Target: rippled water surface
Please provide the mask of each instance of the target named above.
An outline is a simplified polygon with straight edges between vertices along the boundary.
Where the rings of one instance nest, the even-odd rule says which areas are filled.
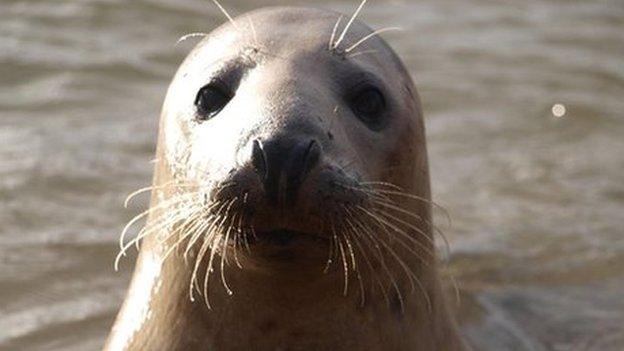
[[[427,120],[434,198],[452,214],[451,227],[439,218],[453,249],[445,276],[454,276],[460,287],[461,303],[458,309],[463,332],[477,350],[624,350],[624,3],[619,1],[371,0],[362,16],[373,28],[400,25],[405,31],[385,36],[407,63],[421,93]],[[127,210],[121,206],[126,193],[149,183],[158,115],[167,84],[191,44],[173,47],[178,37],[189,32],[208,31],[224,20],[209,1],[140,0],[26,1],[1,0],[0,5],[0,350],[97,350],[101,347],[130,280],[131,260],[126,261],[120,274],[112,271],[117,237],[124,223],[144,206],[140,201]],[[262,6],[288,3],[284,1],[223,1],[235,14]],[[307,1],[298,3],[351,13],[357,2]],[[567,108],[563,117],[554,117],[552,107],[559,103]]]

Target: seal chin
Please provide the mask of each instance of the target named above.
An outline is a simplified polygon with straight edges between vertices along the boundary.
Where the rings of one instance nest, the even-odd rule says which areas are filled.
[[[254,237],[249,240],[249,251],[241,250],[241,254],[249,258],[258,265],[269,264],[270,267],[277,268],[284,264],[291,268],[309,265],[317,272],[319,267],[322,267],[327,257],[330,246],[330,238],[322,233],[303,232],[294,230],[284,229],[274,229],[276,230],[258,231]]]

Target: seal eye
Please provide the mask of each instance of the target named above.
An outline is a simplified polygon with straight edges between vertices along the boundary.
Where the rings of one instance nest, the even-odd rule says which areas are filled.
[[[380,130],[383,114],[386,108],[385,98],[380,90],[376,88],[366,88],[351,99],[351,107],[354,113],[370,128],[374,130]]]
[[[195,100],[195,104],[198,113],[197,120],[204,121],[210,119],[219,113],[229,102],[232,98],[232,94],[228,90],[217,84],[211,83],[200,89]]]

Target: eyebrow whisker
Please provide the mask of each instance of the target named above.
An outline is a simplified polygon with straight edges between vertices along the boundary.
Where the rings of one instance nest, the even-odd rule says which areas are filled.
[[[372,53],[376,53],[380,51],[378,50],[363,50],[365,51],[361,51],[350,54],[345,57],[349,58],[353,58],[362,55]]]
[[[398,27],[386,27],[388,28],[383,28],[375,31],[367,35],[345,50],[345,53],[348,53],[352,51],[365,42],[371,38],[385,32],[392,31],[402,31],[402,28]]]
[[[334,40],[337,33],[337,30],[341,21],[344,16],[342,15],[340,15],[336,23],[333,28],[329,43],[329,50],[335,49]]]
[[[255,47],[259,47],[259,43],[257,33],[253,22],[250,16],[247,16],[247,19],[249,23],[251,31],[252,31],[252,35]]]
[[[218,0],[212,0],[213,2],[221,11],[227,18],[232,25],[238,30],[239,29],[237,25],[234,20],[227,11],[219,2]]]
[[[355,12],[352,16],[347,24],[343,30],[340,36],[333,46],[334,49],[337,48],[344,39],[349,29],[363,8],[367,1],[368,0],[362,0],[362,1]]]

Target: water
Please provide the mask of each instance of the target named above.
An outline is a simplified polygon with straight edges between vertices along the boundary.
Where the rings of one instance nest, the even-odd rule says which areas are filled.
[[[458,311],[463,333],[478,350],[620,350],[624,349],[624,73],[624,3],[617,1],[459,0],[379,1],[369,3],[362,17],[375,28],[400,25],[405,31],[385,36],[407,63],[420,89],[425,108],[435,199],[449,210],[453,220],[450,228],[439,218],[453,249],[445,276],[453,275],[460,285],[461,301]],[[189,32],[208,31],[224,19],[208,1],[141,0],[25,1],[1,0],[0,5],[0,350],[98,350],[102,345],[129,282],[132,260],[126,260],[120,273],[113,272],[112,266],[119,229],[146,204],[144,199],[123,210],[124,194],[149,183],[159,109],[169,80],[191,45],[173,46],[178,37]],[[224,3],[235,13],[287,1],[228,1]],[[297,3],[351,12],[356,2],[307,1]],[[567,114],[555,118],[551,107],[563,103]]]

